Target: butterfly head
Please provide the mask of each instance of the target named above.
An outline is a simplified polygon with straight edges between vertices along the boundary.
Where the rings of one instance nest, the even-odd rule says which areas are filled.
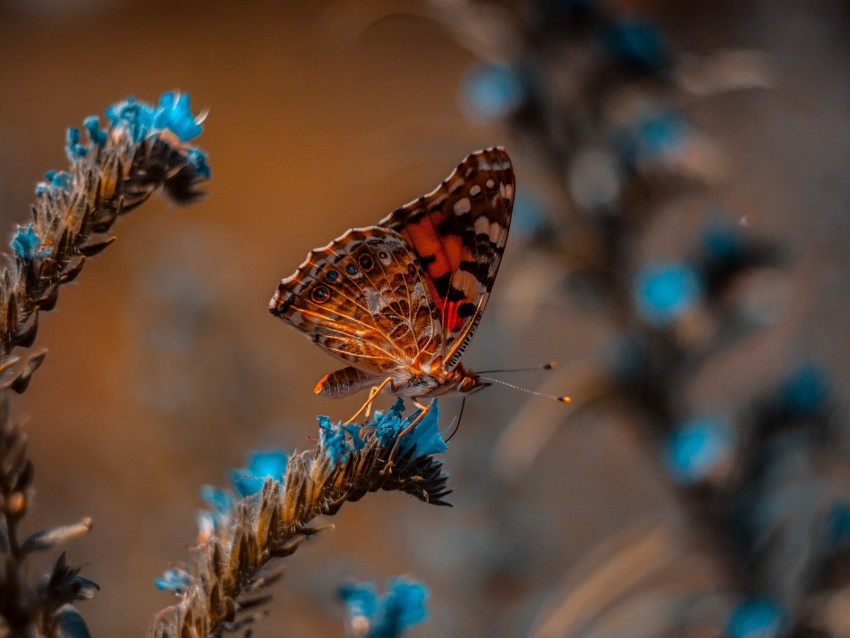
[[[473,372],[458,366],[456,372],[460,375],[456,387],[457,392],[464,394],[471,394],[491,385],[492,383],[483,379]]]

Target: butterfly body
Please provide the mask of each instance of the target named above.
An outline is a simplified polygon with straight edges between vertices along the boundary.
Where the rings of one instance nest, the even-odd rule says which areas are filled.
[[[489,385],[459,363],[479,321],[491,291],[507,240],[515,187],[511,162],[504,149],[494,148],[470,154],[436,190],[394,211],[375,226],[352,229],[324,247],[313,250],[291,276],[282,280],[270,304],[270,312],[302,331],[319,346],[349,366],[327,375],[316,384],[315,393],[334,398],[348,396],[362,390],[375,387],[416,400],[451,392],[469,393]]]

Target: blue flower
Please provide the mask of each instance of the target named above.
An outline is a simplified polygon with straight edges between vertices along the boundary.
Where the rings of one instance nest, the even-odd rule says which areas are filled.
[[[401,635],[406,629],[424,621],[427,617],[427,610],[425,604],[429,595],[428,589],[421,583],[398,578],[390,580],[387,594],[381,597],[377,595],[375,585],[368,583],[346,585],[340,588],[340,596],[344,601],[349,617],[366,619],[369,624],[368,638],[395,638]]]
[[[439,430],[439,409],[436,399],[433,399],[429,410],[419,423],[399,441],[399,450],[403,453],[413,451],[413,456],[423,456],[444,453],[447,447]],[[376,429],[376,434],[384,445],[393,444],[400,434],[406,430],[419,415],[419,410],[407,419],[403,419],[404,403],[400,398],[396,403],[386,414],[376,413],[373,425]]]
[[[74,160],[84,158],[90,149],[86,146],[80,143],[81,137],[81,131],[76,128],[72,127],[67,130],[66,139],[66,153],[70,161],[73,162]]]
[[[786,378],[780,389],[780,400],[784,410],[795,416],[812,416],[824,407],[828,400],[829,394],[829,384],[824,371],[812,363],[801,367]]]
[[[160,129],[168,129],[178,136],[182,141],[187,142],[201,134],[203,127],[191,114],[190,99],[189,94],[166,92],[160,97],[159,106],[154,112],[153,123],[154,127]]]
[[[845,501],[834,503],[830,508],[826,515],[827,537],[827,546],[832,552],[850,545],[850,501]]]
[[[41,239],[35,231],[31,223],[25,228],[19,226],[16,233],[11,241],[10,246],[13,250],[18,258],[23,261],[30,261],[40,256]]]
[[[49,180],[51,186],[61,190],[70,191],[71,187],[71,175],[64,171],[55,171],[51,170],[45,173],[45,178]]]
[[[641,150],[645,154],[651,157],[657,157],[674,152],[681,148],[683,142],[688,132],[688,125],[682,114],[677,111],[664,111],[642,118],[637,124],[637,134]]]
[[[182,569],[176,568],[168,568],[160,578],[156,579],[155,584],[156,588],[162,591],[170,591],[181,596],[186,591],[191,584],[191,578],[188,572]]]
[[[92,143],[99,147],[103,147],[107,140],[106,134],[100,127],[100,122],[98,116],[90,116],[84,120],[83,124]]]
[[[231,483],[241,499],[263,490],[262,489],[266,479],[271,478],[278,481],[282,481],[287,468],[289,458],[288,454],[280,449],[275,450],[251,452],[247,467],[231,471]]]
[[[631,164],[637,164],[644,161],[663,160],[669,156],[680,152],[688,137],[691,133],[691,127],[681,112],[674,110],[664,110],[642,116],[629,126],[621,130],[615,137],[615,142],[620,153],[624,160]]]
[[[631,20],[614,23],[603,33],[603,41],[609,52],[621,60],[649,71],[659,71],[669,64],[669,55],[667,43],[662,32],[653,25],[638,21]]]
[[[717,219],[712,222],[702,231],[701,236],[702,243],[709,257],[720,262],[738,261],[743,255],[746,245],[745,237],[738,226],[721,219]]]
[[[461,85],[461,106],[470,119],[487,122],[494,121],[505,117],[517,110],[525,100],[527,92],[526,84],[518,71],[508,66],[485,64],[472,67],[467,73]]]
[[[738,603],[727,620],[725,634],[731,638],[776,638],[783,634],[784,620],[784,615],[781,608],[774,603],[764,599],[754,599]]]
[[[668,325],[691,309],[700,299],[702,292],[702,285],[697,272],[687,264],[674,262],[665,264],[651,264],[640,270],[635,279],[633,293],[639,315],[643,320],[652,325],[662,327]]]
[[[145,139],[152,128],[156,110],[151,106],[143,102],[139,102],[131,96],[124,100],[110,105],[106,110],[106,115],[113,127],[126,126],[133,141],[138,143]]]
[[[708,477],[715,468],[727,458],[731,450],[731,431],[728,423],[724,420],[707,416],[692,420],[676,427],[669,435],[666,444],[666,459],[669,470],[677,482],[684,484],[697,482]]]
[[[351,451],[362,449],[365,445],[360,433],[361,427],[355,424],[344,425],[340,423],[333,424],[327,416],[317,416],[320,432],[320,447],[324,454],[328,456],[334,466],[346,462]]]

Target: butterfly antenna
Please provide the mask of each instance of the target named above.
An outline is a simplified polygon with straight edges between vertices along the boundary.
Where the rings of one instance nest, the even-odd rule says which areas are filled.
[[[499,369],[478,371],[477,374],[501,373],[510,372],[526,372],[544,370],[551,370],[555,368],[557,364],[555,361],[551,361],[541,366],[512,369]]]
[[[459,427],[463,414],[465,406],[466,400],[466,396],[464,396],[462,402],[461,408],[454,428],[450,435],[444,440],[447,444],[455,435],[459,431]]]
[[[489,382],[498,384],[536,396],[553,399],[565,403],[571,403],[572,401],[571,397],[567,396],[559,396],[547,394],[531,390],[500,380],[488,377],[483,377],[479,375],[479,378]]]

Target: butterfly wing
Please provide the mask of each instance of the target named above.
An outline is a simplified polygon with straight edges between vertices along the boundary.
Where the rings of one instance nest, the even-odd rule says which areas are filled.
[[[504,149],[496,147],[471,154],[432,192],[396,210],[380,222],[380,226],[399,234],[415,253],[424,275],[443,330],[443,367],[448,371],[455,368],[473,335],[485,307],[498,271],[508,235],[515,191],[515,178],[510,158]]]
[[[411,364],[421,352],[436,353],[441,351],[443,334],[439,317],[430,298],[426,276],[413,252],[395,231],[377,226],[350,230],[327,246],[311,251],[295,273],[281,282],[270,304],[270,312],[291,324],[332,355],[363,372],[365,376],[346,372],[346,379],[350,384],[350,393],[373,384],[372,376],[381,380]]]

